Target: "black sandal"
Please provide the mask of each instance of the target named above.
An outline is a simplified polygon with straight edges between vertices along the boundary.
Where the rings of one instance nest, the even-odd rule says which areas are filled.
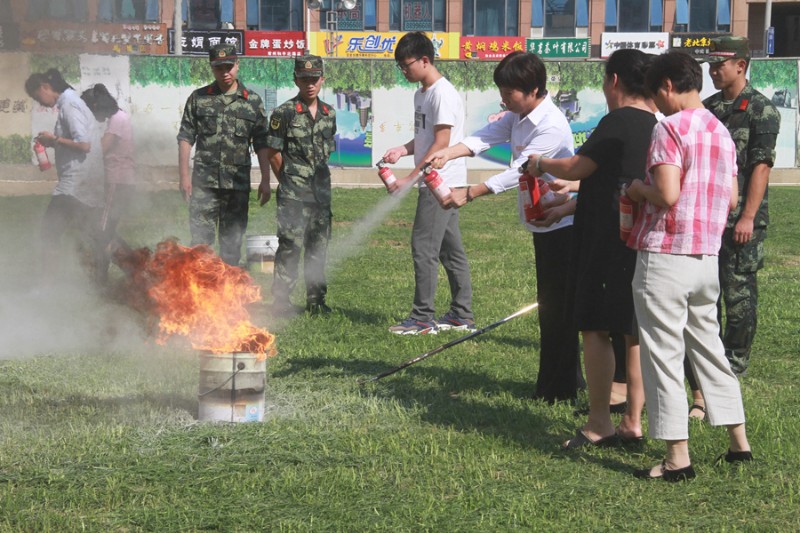
[[[740,463],[753,461],[753,456],[751,451],[734,452],[729,449],[727,452],[721,455],[716,459],[715,464],[722,464],[723,461],[731,464],[736,463]]]
[[[705,406],[694,403],[689,407],[689,417],[691,418],[695,418],[701,421],[705,420],[706,413]],[[696,409],[702,412],[702,416],[693,416],[692,417],[691,412]]]
[[[603,447],[616,446],[619,442],[619,438],[616,433],[599,439],[594,441],[589,438],[584,432],[582,428],[577,429],[574,437],[562,445],[562,449],[567,450],[577,449],[586,446]]]
[[[609,405],[609,409],[611,414],[625,414],[627,409],[627,401],[622,401],[624,402]],[[574,417],[587,416],[590,411],[588,406],[584,406],[584,407],[574,410],[573,413]]]
[[[660,479],[667,482],[672,482],[685,481],[696,477],[696,473],[691,464],[689,466],[675,470],[670,470],[666,468],[666,460],[664,460],[661,465],[661,476],[653,476],[651,472],[652,468],[642,469],[635,470],[633,474],[636,478],[647,480],[655,480]]]
[[[624,446],[637,446],[643,444],[645,440],[645,436],[643,435],[629,437],[623,436],[619,431],[618,426],[615,431],[621,444]]]

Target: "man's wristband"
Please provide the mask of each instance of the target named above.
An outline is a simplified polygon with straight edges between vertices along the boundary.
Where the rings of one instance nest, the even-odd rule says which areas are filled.
[[[471,192],[471,186],[468,186],[466,195],[466,199],[468,203],[473,201],[474,199]]]
[[[536,170],[540,173],[542,173],[544,172],[541,167],[541,162],[543,158],[541,155],[539,158],[537,158],[535,165]]]

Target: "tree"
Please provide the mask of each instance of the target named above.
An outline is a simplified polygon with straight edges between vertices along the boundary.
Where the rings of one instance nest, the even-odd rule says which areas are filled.
[[[604,76],[604,63],[597,61],[575,62],[577,61],[563,61],[559,62],[546,62],[546,66],[548,78],[552,79],[557,76],[558,81],[553,83],[547,83],[550,90],[551,85],[566,90],[573,90],[577,92],[584,89],[598,89],[602,87]]]
[[[796,60],[785,60],[764,59],[751,61],[750,70],[750,77],[754,85],[761,87],[770,86],[776,88],[796,87],[798,78],[798,64]]]
[[[79,58],[77,54],[62,54],[42,55],[36,54],[30,56],[30,73],[44,73],[53,68],[58,69],[65,81],[70,84],[78,85],[81,78]]]

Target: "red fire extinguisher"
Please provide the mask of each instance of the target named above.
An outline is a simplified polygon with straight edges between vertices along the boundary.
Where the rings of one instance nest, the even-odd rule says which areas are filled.
[[[396,182],[397,180],[391,169],[390,169],[382,158],[376,165],[378,168],[378,174],[388,191],[390,186]]]
[[[636,216],[637,206],[626,194],[626,190],[627,186],[623,184],[620,189],[619,206],[620,239],[626,242],[630,236]]]
[[[540,192],[536,178],[524,172],[520,175],[519,182],[520,195],[522,195],[524,216],[527,222],[531,222],[541,215],[541,210],[539,206],[540,198]]]
[[[547,182],[540,178],[536,178],[527,173],[527,160],[518,170],[520,171],[519,186],[523,201],[523,209],[526,222],[530,223],[543,218],[544,210],[542,206],[542,200],[548,201],[555,195],[549,188]]]
[[[423,169],[425,184],[434,195],[440,204],[445,204],[450,201],[451,190],[444,182],[438,172],[431,167],[431,165],[426,165]]]
[[[38,163],[40,171],[45,171],[51,168],[52,166],[50,162],[44,146],[37,139],[34,144],[34,150]]]

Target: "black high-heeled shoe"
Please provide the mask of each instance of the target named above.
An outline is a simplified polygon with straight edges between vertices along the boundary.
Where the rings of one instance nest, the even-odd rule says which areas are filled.
[[[696,477],[696,473],[691,464],[686,467],[675,470],[670,470],[666,468],[666,461],[663,461],[661,465],[662,476],[653,476],[651,472],[652,468],[644,469],[639,469],[634,471],[633,475],[638,478],[648,480],[662,479],[663,481],[672,482],[685,481]]]

